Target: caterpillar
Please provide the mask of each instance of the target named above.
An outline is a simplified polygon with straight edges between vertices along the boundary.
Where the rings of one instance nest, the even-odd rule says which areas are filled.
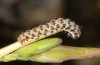
[[[28,44],[39,40],[49,36],[57,33],[63,31],[68,32],[68,36],[72,38],[72,39],[76,39],[79,38],[81,33],[80,30],[79,26],[73,21],[72,21],[69,19],[57,18],[59,19],[54,20],[56,19],[53,19],[49,22],[43,25],[41,25],[30,30],[28,30],[20,35],[19,36],[17,40],[22,44],[28,45],[26,44]]]
[[[30,30],[28,30],[25,32],[22,33],[22,35],[21,33],[17,39],[17,41],[12,44],[7,46],[0,49],[0,58],[1,58],[6,55],[24,46],[39,40],[49,36],[57,33],[63,31],[68,32],[68,36],[72,38],[72,39],[76,39],[80,37],[81,32],[79,31],[81,31],[78,25],[73,21],[72,21],[69,19],[57,18],[59,19],[53,19],[49,22],[43,25],[41,25]]]

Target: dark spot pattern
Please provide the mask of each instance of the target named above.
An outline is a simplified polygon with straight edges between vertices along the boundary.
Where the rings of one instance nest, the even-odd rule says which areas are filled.
[[[47,33],[49,31],[46,29],[44,29],[45,33]]]
[[[51,25],[51,30],[52,30],[56,29],[52,26]]]
[[[79,33],[74,33],[74,35],[77,35]]]
[[[54,25],[57,23],[53,22],[51,23]]]
[[[47,28],[49,28],[49,25],[46,25]]]
[[[37,31],[34,27],[32,30],[36,33]]]
[[[57,28],[60,28],[60,26],[61,25],[57,24]]]
[[[63,24],[62,28],[65,28],[66,26],[66,24]]]
[[[36,34],[31,34],[34,39],[35,35]]]
[[[60,20],[63,24],[63,20],[65,19],[61,18]]]
[[[54,20],[53,18],[51,21],[52,23],[56,21]]]
[[[70,28],[71,27],[67,27],[66,29],[65,27],[65,30],[69,30]]]

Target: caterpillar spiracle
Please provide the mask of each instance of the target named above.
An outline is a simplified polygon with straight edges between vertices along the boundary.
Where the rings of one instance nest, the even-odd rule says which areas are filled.
[[[53,19],[49,22],[43,25],[41,25],[30,30],[28,30],[20,35],[18,38],[18,41],[22,43],[23,44],[27,45],[28,44],[39,40],[49,36],[57,33],[63,31],[68,32],[68,36],[74,39],[75,39],[79,38],[81,33],[80,30],[79,26],[73,21],[72,21],[69,19],[58,18],[57,20]]]

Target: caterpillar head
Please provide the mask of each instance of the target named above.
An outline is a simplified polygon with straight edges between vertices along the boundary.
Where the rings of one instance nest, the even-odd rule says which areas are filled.
[[[62,30],[69,33],[67,34],[69,38],[70,36],[71,38],[76,39],[80,37],[81,33],[80,27],[73,21],[69,20],[71,19],[66,19],[60,18],[57,20],[59,21],[61,25],[60,25],[62,29],[64,29]],[[62,24],[62,22],[63,22],[63,23]],[[62,28],[62,27],[63,27],[64,28]]]
[[[70,22],[69,25],[70,28],[68,30],[67,28],[68,34],[67,33],[68,37],[73,37],[71,38],[76,39],[80,37],[81,33],[80,27],[76,24],[74,23],[76,22]]]
[[[68,29],[68,33],[67,36],[72,38],[75,39],[79,38],[81,33],[80,30],[80,29],[75,30],[77,29],[70,29],[69,31]]]

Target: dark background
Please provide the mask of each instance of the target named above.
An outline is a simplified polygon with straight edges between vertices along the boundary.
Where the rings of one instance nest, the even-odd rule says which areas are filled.
[[[28,29],[30,29],[39,25],[50,21],[51,19],[56,18],[60,18],[60,17],[64,18],[68,18],[75,21],[76,23],[82,27],[82,34],[80,38],[76,40],[73,40],[67,37],[65,33],[63,32],[57,34],[50,37],[59,37],[63,39],[63,44],[67,45],[83,47],[100,47],[100,13],[100,0],[0,0],[0,47],[3,47],[16,41],[17,38],[20,33]],[[100,63],[99,64],[100,59],[97,60],[93,59],[86,59],[82,60],[74,60],[66,61],[62,63],[58,64],[50,64],[44,63],[46,64],[36,62],[26,61],[15,61],[4,63],[0,63],[0,65],[14,65],[12,64],[19,65],[23,65],[21,64],[28,65],[99,65]]]

